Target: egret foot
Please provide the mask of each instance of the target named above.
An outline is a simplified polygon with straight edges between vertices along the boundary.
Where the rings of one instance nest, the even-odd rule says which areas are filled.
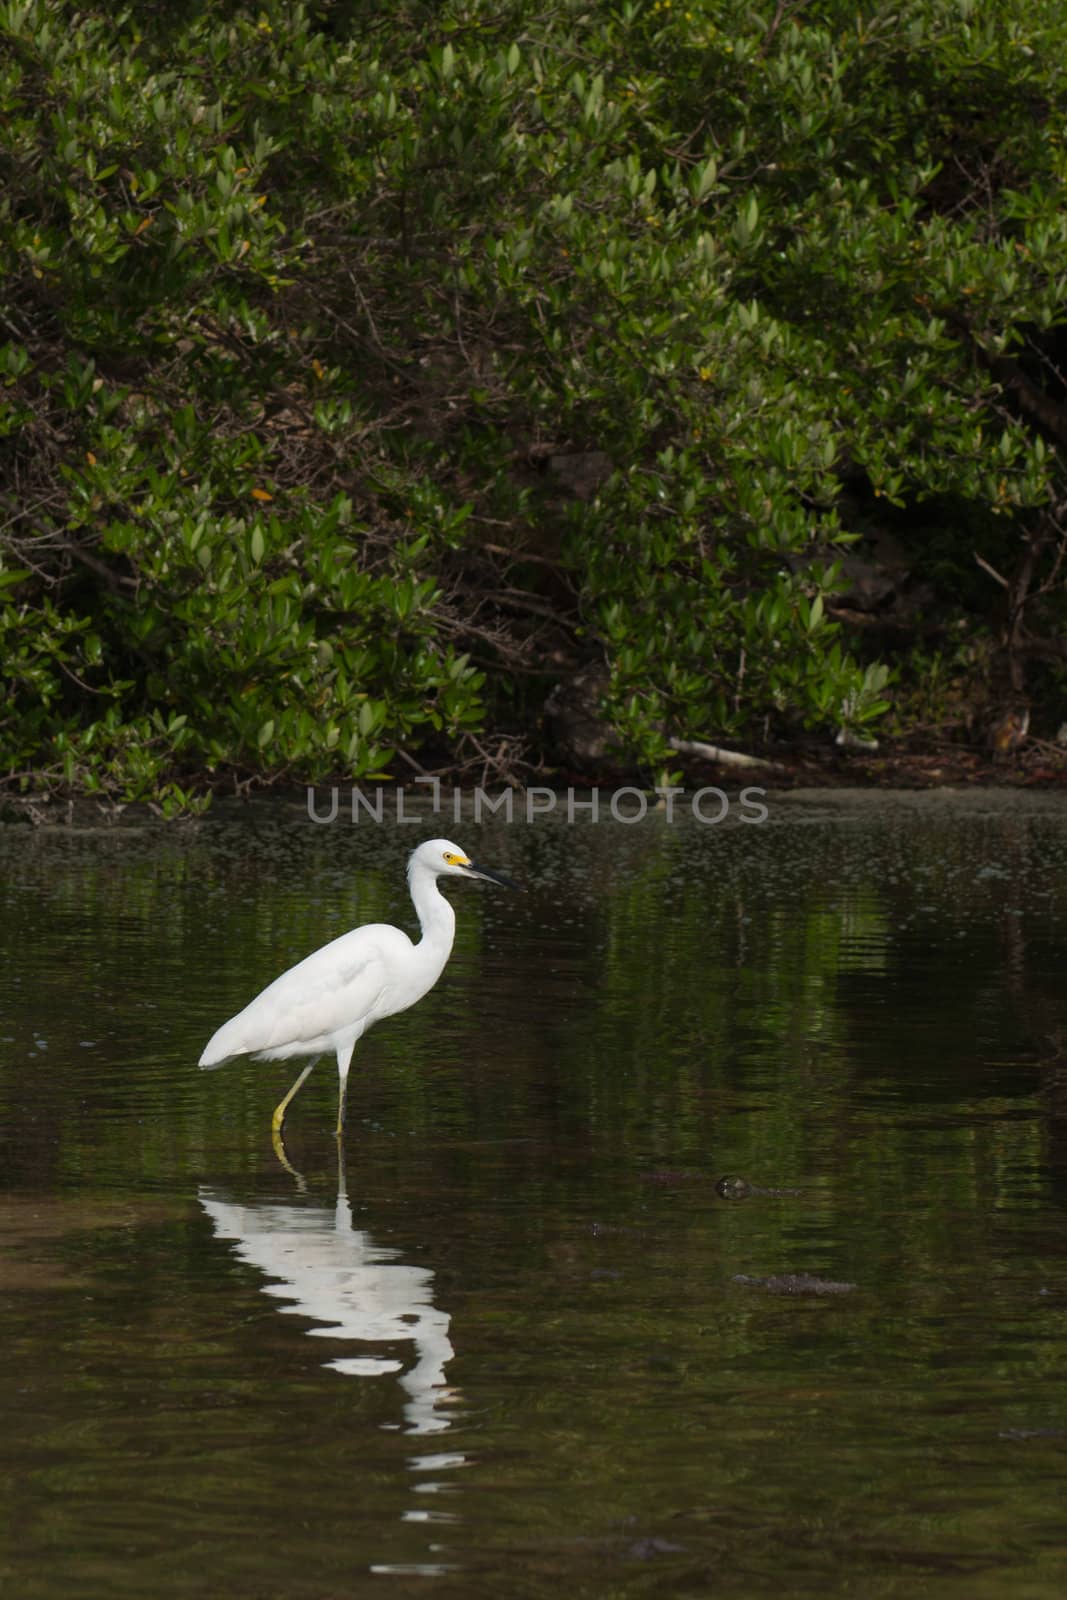
[[[308,1063],[283,1099],[274,1110],[272,1118],[272,1140],[279,1139],[287,1110],[289,1105],[313,1069],[317,1061],[317,1056]]]

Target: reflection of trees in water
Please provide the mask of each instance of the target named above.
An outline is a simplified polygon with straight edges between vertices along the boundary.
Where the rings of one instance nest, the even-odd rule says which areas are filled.
[[[310,1335],[369,1344],[413,1342],[417,1360],[407,1368],[402,1360],[369,1352],[336,1358],[325,1365],[345,1375],[358,1377],[400,1372],[399,1383],[408,1396],[403,1411],[412,1433],[443,1431],[450,1419],[438,1409],[456,1398],[445,1379],[445,1365],[455,1355],[448,1336],[451,1317],[432,1304],[433,1272],[402,1263],[394,1250],[377,1246],[366,1232],[353,1226],[351,1208],[342,1187],[334,1210],[317,1206],[233,1202],[202,1187],[198,1199],[212,1222],[217,1236],[233,1243],[238,1258],[266,1274],[265,1293],[289,1303],[282,1310],[306,1316],[323,1325],[309,1330]]]

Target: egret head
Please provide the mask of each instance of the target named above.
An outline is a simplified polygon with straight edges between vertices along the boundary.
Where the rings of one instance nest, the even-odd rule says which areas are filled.
[[[448,875],[483,879],[514,889],[520,887],[503,875],[476,863],[457,845],[446,839],[435,839],[422,843],[412,854],[409,864],[409,874],[418,870],[431,872],[434,877]]]

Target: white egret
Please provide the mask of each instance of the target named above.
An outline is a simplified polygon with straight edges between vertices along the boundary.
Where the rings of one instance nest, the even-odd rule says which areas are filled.
[[[340,1140],[344,1125],[347,1079],[355,1043],[376,1021],[411,1007],[435,985],[446,964],[454,942],[455,913],[436,885],[441,876],[478,878],[517,888],[508,878],[474,863],[462,849],[444,838],[422,843],[410,856],[407,872],[410,892],[423,937],[416,943],[393,925],[373,923],[348,931],[287,970],[213,1034],[198,1062],[202,1068],[215,1067],[234,1057],[251,1053],[263,1060],[313,1056],[273,1113],[272,1130],[277,1145],[288,1107],[323,1052],[331,1048],[336,1054],[340,1083],[336,1134]]]

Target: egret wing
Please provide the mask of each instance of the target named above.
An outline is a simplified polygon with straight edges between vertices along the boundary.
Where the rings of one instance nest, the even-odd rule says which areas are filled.
[[[247,1053],[290,1054],[326,1048],[334,1034],[351,1029],[362,1030],[389,984],[390,966],[387,950],[372,926],[346,933],[295,965],[269,985],[246,1008],[221,1028],[205,1050],[203,1064],[210,1065],[230,1056]]]
[[[276,980],[251,1006],[260,1014],[254,1019],[263,1036],[246,1048],[253,1050],[275,1049],[304,1043],[313,1044],[366,1021],[388,983],[388,970],[380,951],[365,940],[344,949],[349,935],[315,953]]]

